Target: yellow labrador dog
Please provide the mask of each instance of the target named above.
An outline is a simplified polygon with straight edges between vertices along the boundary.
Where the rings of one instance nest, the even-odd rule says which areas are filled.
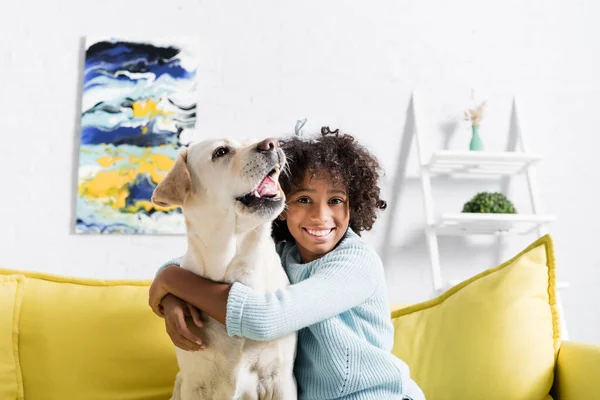
[[[159,206],[181,205],[187,227],[188,249],[181,261],[182,267],[211,280],[229,282],[238,281],[260,292],[271,292],[289,284],[271,237],[271,223],[284,209],[285,197],[278,183],[279,174],[285,163],[285,155],[274,138],[258,142],[247,139],[229,139],[203,141],[181,149],[175,164],[153,193],[152,201]],[[176,348],[179,368],[172,399],[178,400],[207,399],[297,399],[297,390],[293,372],[297,335],[291,334],[276,340],[260,342],[238,337],[229,337],[223,324],[207,317],[202,330],[198,333],[208,345],[204,351],[189,352]],[[195,326],[189,322],[190,330]]]

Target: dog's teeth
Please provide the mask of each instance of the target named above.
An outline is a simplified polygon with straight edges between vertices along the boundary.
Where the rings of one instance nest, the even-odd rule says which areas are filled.
[[[259,198],[261,197],[258,191],[259,190],[255,190],[253,194],[255,197]]]

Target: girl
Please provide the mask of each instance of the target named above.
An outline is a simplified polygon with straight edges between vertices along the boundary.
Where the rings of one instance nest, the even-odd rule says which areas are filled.
[[[158,273],[150,290],[150,305],[158,315],[165,316],[167,330],[175,345],[185,350],[199,350],[205,346],[185,325],[183,315],[191,315],[198,326],[202,326],[198,310],[225,324],[229,336],[241,336],[256,340],[270,340],[298,330],[298,347],[294,371],[301,399],[400,399],[421,400],[425,398],[417,384],[411,379],[408,366],[392,354],[393,332],[382,263],[375,251],[360,240],[360,231],[371,229],[376,219],[376,211],[386,209],[386,203],[379,198],[379,165],[376,159],[352,137],[324,127],[319,138],[310,141],[295,137],[280,143],[289,161],[289,174],[281,174],[280,183],[286,196],[286,209],[273,224],[273,237],[291,285],[270,294],[257,293],[238,282],[231,284],[213,282],[178,267],[178,260],[170,261]]]

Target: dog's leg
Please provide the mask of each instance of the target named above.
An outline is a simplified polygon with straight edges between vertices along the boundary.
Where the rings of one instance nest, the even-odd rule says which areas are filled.
[[[226,387],[222,386],[219,393],[228,393],[228,398],[239,400],[257,400],[262,399],[257,392],[258,389],[256,384],[247,386],[240,386],[238,381],[237,387],[233,387],[231,384]],[[250,383],[246,381],[245,383]],[[222,395],[225,396],[225,394]]]
[[[258,400],[262,398],[260,395],[262,389],[259,384],[258,375],[254,372],[247,370],[238,371],[234,384],[233,381],[220,389],[223,391],[228,390],[233,390],[232,394],[232,398],[238,400]]]
[[[181,400],[181,389],[182,381],[181,374],[179,371],[176,376],[176,378],[173,391],[172,396],[170,400]]]
[[[222,399],[231,398],[231,396],[226,396],[216,395],[211,386],[209,382],[200,382],[196,380],[192,380],[188,377],[185,379],[182,378],[182,382],[180,386],[180,394],[179,400],[210,400],[224,398]]]
[[[297,387],[295,379],[283,379],[280,377],[276,377],[267,387],[267,395],[264,399],[275,400],[293,400],[297,399]],[[263,399],[261,396],[261,400]]]

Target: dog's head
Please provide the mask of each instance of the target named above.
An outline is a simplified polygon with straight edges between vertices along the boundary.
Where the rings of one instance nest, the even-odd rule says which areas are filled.
[[[156,188],[151,199],[158,206],[182,205],[185,213],[186,208],[207,207],[234,212],[240,217],[263,221],[272,220],[283,211],[285,204],[285,197],[278,183],[279,174],[285,163],[285,156],[275,139],[268,139],[258,142],[252,139],[238,138],[229,138],[203,141],[180,150],[175,163],[167,175]]]

